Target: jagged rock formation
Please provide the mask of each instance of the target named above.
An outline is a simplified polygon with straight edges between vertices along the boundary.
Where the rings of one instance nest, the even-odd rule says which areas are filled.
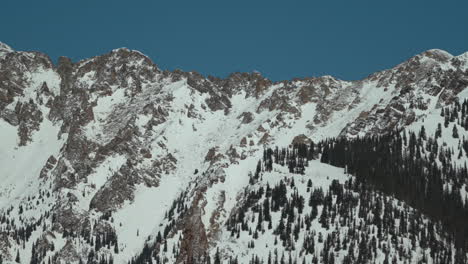
[[[62,56],[55,66],[47,55],[37,52],[16,51],[0,42],[0,164],[2,168],[0,192],[0,214],[3,218],[0,227],[0,252],[4,262],[11,261],[19,254],[22,262],[51,260],[57,263],[77,263],[112,255],[115,263],[125,263],[144,249],[146,242],[156,240],[158,232],[163,233],[166,242],[171,239],[181,243],[179,257],[168,261],[178,263],[204,261],[207,252],[215,250],[224,233],[223,228],[249,182],[249,172],[254,170],[265,146],[287,146],[294,140],[302,143],[337,136],[351,137],[384,134],[396,128],[410,127],[425,121],[429,115],[465,96],[468,85],[468,52],[455,57],[441,50],[428,50],[391,69],[376,73],[360,81],[344,81],[328,76],[273,82],[256,73],[234,73],[224,79],[203,76],[195,72],[162,71],[147,57],[139,52],[121,48],[104,55],[76,62]],[[171,224],[166,215],[174,207],[171,214],[178,224]]]

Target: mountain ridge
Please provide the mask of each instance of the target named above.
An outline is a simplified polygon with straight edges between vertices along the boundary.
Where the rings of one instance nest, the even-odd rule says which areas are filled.
[[[293,77],[289,79],[273,81],[269,80],[273,83],[279,83],[292,81],[297,80],[301,80],[313,78],[323,78],[330,77],[336,80],[347,81],[351,82],[356,81],[361,81],[368,78],[372,75],[377,73],[386,71],[396,67],[417,57],[424,57],[426,54],[429,57],[434,57],[434,54],[438,54],[450,58],[466,59],[468,55],[468,51],[462,53],[458,55],[454,55],[443,49],[433,48],[421,52],[407,59],[403,62],[394,66],[394,67],[382,70],[369,74],[368,76],[361,79],[353,80],[344,80],[334,77],[333,75],[327,74],[321,76],[311,77]],[[261,76],[261,72],[256,71],[248,72],[231,72],[228,76],[223,78],[214,76],[210,74],[203,75],[195,71],[184,71],[180,69],[175,69],[171,72],[180,72],[191,73],[204,76],[202,78],[212,78],[226,80],[224,79],[229,79],[229,76],[239,74],[260,75]],[[88,61],[100,56],[121,50],[129,52],[135,52],[151,60],[152,60],[149,56],[138,50],[130,49],[126,47],[122,47],[113,49],[107,53],[101,55],[97,55],[82,59],[74,63],[78,63]],[[5,43],[0,41],[0,48],[5,50],[8,53],[16,51],[8,45]],[[42,52],[36,51],[17,51],[18,52],[31,52],[40,53],[47,56],[47,54]],[[64,56],[60,56],[58,60],[62,58],[72,61],[68,57]],[[268,79],[268,78],[262,76],[263,78]],[[167,69],[162,71],[168,71]]]

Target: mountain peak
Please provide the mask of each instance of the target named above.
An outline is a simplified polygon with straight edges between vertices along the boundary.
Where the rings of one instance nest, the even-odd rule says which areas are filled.
[[[2,42],[0,42],[0,55],[1,55],[15,51],[11,48],[11,47],[6,44]]]
[[[113,48],[112,53],[133,53],[138,54],[145,57],[149,59],[149,57],[141,52],[137,50],[130,49],[126,47],[121,47],[119,48],[114,49]]]
[[[125,47],[121,47],[119,48],[113,49],[112,52],[117,52],[122,51],[129,52],[131,51],[127,48]]]
[[[445,62],[449,60],[454,56],[446,51],[439,49],[431,49],[429,50],[428,50],[418,55],[422,57],[427,57],[435,60],[441,62]]]
[[[448,56],[453,56],[453,55],[446,51],[441,49],[437,49],[438,48],[434,49],[430,49],[424,52],[425,53],[440,54],[444,54]]]

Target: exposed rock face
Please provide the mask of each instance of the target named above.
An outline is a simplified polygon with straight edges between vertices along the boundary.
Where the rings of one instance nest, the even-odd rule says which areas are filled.
[[[242,113],[240,117],[242,118],[242,123],[244,124],[248,124],[252,122],[254,118],[252,113],[250,112],[245,112],[243,113]]]
[[[207,249],[208,249],[208,242],[206,234],[205,227],[201,218],[202,216],[202,212],[199,204],[203,195],[200,192],[195,199],[194,203],[187,213],[183,219],[182,226],[183,226],[182,233],[184,238],[181,242],[181,251],[176,263],[200,263],[205,261]]]
[[[115,262],[125,263],[142,250],[145,241],[153,241],[157,233],[168,229],[181,246],[178,259],[167,259],[172,263],[199,263],[205,258],[204,253],[216,243],[219,227],[223,225],[243,190],[242,182],[248,182],[248,171],[253,171],[256,165],[250,160],[260,157],[265,145],[285,145],[341,135],[350,137],[385,133],[391,129],[404,127],[425,117],[428,112],[451,102],[468,87],[468,54],[455,57],[440,50],[431,50],[416,56],[392,69],[376,73],[363,80],[348,82],[328,76],[273,82],[256,73],[235,73],[224,79],[203,76],[195,72],[161,71],[149,58],[137,51],[118,49],[107,54],[78,62],[62,57],[55,67],[46,55],[35,52],[17,52],[0,42],[0,131],[13,143],[3,148],[7,155],[0,156],[0,165],[5,168],[5,188],[0,190],[0,213],[9,210],[18,227],[41,223],[33,238],[24,242],[26,246],[10,238],[10,233],[0,233],[0,252],[8,261],[15,257],[16,251],[31,252],[33,242],[51,257],[67,263],[85,261],[92,250],[97,248],[88,237],[115,232],[119,238],[117,251],[114,245],[97,249],[92,256],[95,260],[115,249]],[[164,214],[175,203],[179,224],[174,224]],[[179,204],[175,202],[180,192],[186,189],[191,200]],[[19,217],[20,207],[28,211]],[[14,177],[23,177],[20,182]]]
[[[137,182],[137,178],[135,174],[130,168],[129,166],[122,166],[119,172],[112,176],[111,180],[104,185],[95,195],[92,199],[90,203],[90,208],[95,209],[102,212],[106,212],[110,210],[114,210],[117,208],[127,200],[133,200],[134,196],[134,186]]]

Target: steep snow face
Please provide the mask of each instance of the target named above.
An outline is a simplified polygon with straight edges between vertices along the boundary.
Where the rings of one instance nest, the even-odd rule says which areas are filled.
[[[140,252],[147,240],[149,235],[154,235],[155,230],[159,230],[159,225],[155,223],[163,223],[166,214],[172,203],[183,190],[181,187],[185,185],[180,180],[174,177],[166,177],[162,179],[158,188],[151,188],[141,185],[136,187],[134,200],[123,206],[124,209],[116,212],[113,217],[116,224],[116,234],[121,242],[120,253],[116,256],[115,261],[119,263],[125,263]]]
[[[1,192],[0,207],[5,208],[25,197],[25,194],[34,195],[39,181],[38,177],[40,173],[50,156],[58,156],[59,151],[64,142],[64,137],[58,139],[59,127],[53,125],[50,121],[46,120],[41,124],[39,131],[33,135],[32,142],[26,146],[18,147],[18,142],[17,129],[4,121],[0,119],[0,128],[2,140],[0,144],[0,165],[2,172],[0,180],[2,183],[0,194]]]
[[[142,250],[146,242],[155,240],[159,233],[167,233],[169,243],[183,243],[183,236],[201,238],[197,243],[187,243],[180,255],[198,254],[198,250],[214,250],[219,240],[235,249],[244,244],[233,245],[221,230],[249,186],[249,173],[254,170],[265,146],[286,146],[292,143],[338,136],[356,137],[384,133],[392,129],[427,124],[428,130],[435,129],[428,123],[441,107],[466,94],[468,76],[466,55],[452,56],[440,50],[429,50],[392,69],[372,75],[362,81],[350,82],[338,80],[330,76],[274,83],[258,74],[236,73],[226,79],[206,78],[196,73],[162,72],[142,53],[121,48],[107,54],[75,63],[63,58],[55,68],[44,54],[14,51],[0,44],[0,70],[5,73],[0,78],[0,134],[5,140],[0,141],[0,165],[5,171],[0,177],[0,212],[6,212],[12,207],[11,219],[25,218],[15,228],[25,228],[44,214],[39,223],[46,229],[35,231],[34,235],[19,243],[7,233],[9,244],[0,244],[0,252],[8,252],[7,260],[12,260],[19,249],[25,260],[31,257],[32,244],[41,245],[50,257],[55,256],[58,262],[76,263],[87,258],[92,249],[96,257],[113,255],[115,263],[125,263]],[[335,178],[341,181],[342,173],[322,164],[313,164],[306,173],[326,185]],[[166,215],[182,199],[184,205],[172,214],[178,221],[171,221]],[[279,168],[269,179],[274,181],[286,176]],[[105,246],[101,248],[95,244],[98,237]],[[195,225],[200,233],[195,234],[190,225]],[[266,244],[272,237],[265,237]],[[25,208],[20,216],[20,207]]]

